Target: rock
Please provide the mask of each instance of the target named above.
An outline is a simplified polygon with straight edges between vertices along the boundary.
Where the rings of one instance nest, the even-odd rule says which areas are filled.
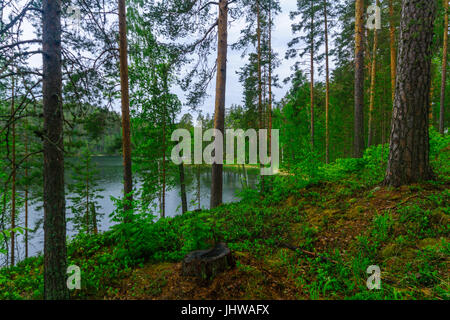
[[[209,281],[215,278],[215,276],[222,272],[235,267],[235,261],[230,250],[225,243],[222,242],[217,244],[212,248],[208,250],[199,250],[188,253],[182,263],[182,275],[187,276],[193,276],[202,281]]]

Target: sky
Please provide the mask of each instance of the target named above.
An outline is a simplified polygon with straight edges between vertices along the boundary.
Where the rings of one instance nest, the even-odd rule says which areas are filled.
[[[296,0],[280,0],[282,12],[274,17],[274,27],[272,33],[272,42],[273,50],[278,54],[281,64],[274,72],[280,79],[281,88],[273,87],[274,101],[281,100],[289,88],[289,84],[285,86],[281,81],[287,77],[292,73],[291,68],[295,62],[294,60],[285,60],[285,53],[288,48],[288,42],[292,39],[293,35],[291,29],[291,21],[289,17],[289,12],[296,9]],[[236,51],[229,48],[228,52],[227,67],[227,78],[226,109],[235,104],[242,104],[243,98],[243,89],[239,81],[239,77],[236,72],[247,63],[247,57],[241,58],[241,51]],[[208,95],[203,104],[197,108],[204,114],[214,115],[215,76],[208,86]],[[245,21],[242,19],[233,22],[229,29],[229,44],[234,43],[240,36],[240,30],[244,27]],[[34,38],[33,29],[29,24],[25,24],[23,38],[28,39]],[[39,55],[35,55],[30,59],[30,65],[38,67],[42,65],[42,57]],[[180,99],[184,104],[185,98],[184,92],[178,87],[173,87],[173,92],[179,96]],[[185,113],[193,113],[184,105],[180,116]],[[210,55],[210,63],[214,63],[215,58],[215,52]],[[120,105],[114,107],[116,111],[120,111]],[[24,0],[19,0],[19,2],[24,2]],[[251,48],[248,52],[252,52]]]
[[[278,16],[274,17],[274,27],[272,33],[272,48],[278,55],[281,65],[273,72],[279,76],[280,82],[292,73],[291,68],[295,62],[294,60],[285,60],[285,53],[288,48],[288,43],[293,37],[291,30],[291,21],[289,18],[289,12],[296,9],[296,0],[280,0],[282,12]],[[243,104],[243,89],[241,83],[239,83],[239,76],[236,72],[247,63],[247,59],[241,57],[241,52],[229,49],[228,51],[227,68],[226,107],[227,108],[234,104]],[[215,77],[208,87],[208,97],[199,108],[204,114],[208,113],[212,115],[214,113]],[[244,20],[238,20],[233,23],[229,29],[229,44],[234,42],[240,37],[240,31],[244,26]],[[289,85],[285,85],[281,82],[283,88],[273,88],[274,100],[280,100],[285,94],[289,88]],[[175,89],[175,93],[179,96],[182,101],[184,100],[182,96],[183,94],[180,89]],[[188,107],[183,107],[183,113],[189,112]],[[211,57],[213,62],[215,57]]]

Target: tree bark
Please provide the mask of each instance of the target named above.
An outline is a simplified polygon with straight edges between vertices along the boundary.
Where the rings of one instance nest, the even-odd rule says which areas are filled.
[[[395,36],[394,15],[394,13],[393,0],[389,0],[389,13],[390,19],[389,23],[390,27],[390,58],[391,80],[392,103],[393,104],[395,96],[396,73],[396,55]]]
[[[227,62],[227,52],[228,34],[227,30],[228,10],[228,0],[219,0],[218,36],[217,74],[216,85],[215,110],[214,125],[215,129],[220,131],[223,135],[224,131],[225,111],[226,76]],[[222,204],[223,174],[223,164],[213,163],[212,166],[212,173],[211,192],[210,207],[214,208]]]
[[[324,11],[325,33],[325,51],[326,73],[326,103],[325,107],[326,115],[326,148],[325,146],[326,152],[325,151],[326,158],[326,162],[328,165],[329,161],[329,99],[330,101],[329,93],[329,89],[330,85],[329,80],[329,58],[328,35],[328,23],[327,0],[324,0]]]
[[[196,169],[196,176],[197,184],[196,189],[197,206],[197,210],[201,210],[201,187],[200,172],[200,168],[197,164]]]
[[[435,1],[421,0],[402,0],[402,18],[400,32],[396,87],[390,139],[390,152],[384,185],[397,187],[401,185],[413,183],[433,178],[433,174],[429,162],[429,121],[428,114],[431,73],[431,59],[432,55],[431,48],[436,7]]]
[[[445,100],[446,78],[447,69],[448,53],[448,16],[449,2],[448,0],[444,0],[445,17],[444,24],[443,56],[442,65],[442,77],[441,84],[440,105],[440,109],[439,130],[440,134],[444,135],[445,117]]]
[[[123,156],[124,178],[124,198],[126,201],[124,208],[125,211],[131,209],[130,204],[132,200],[131,191],[132,193],[132,175],[131,144],[130,123],[129,100],[128,63],[127,42],[127,30],[126,13],[125,0],[118,0],[119,18],[119,40],[120,62],[120,72],[121,94],[122,127],[122,140]]]
[[[355,97],[354,120],[354,157],[359,158],[363,156],[364,148],[364,28],[364,0],[356,0],[355,13],[355,87]]]
[[[25,258],[28,258],[28,205],[29,192],[28,177],[28,158],[25,162],[25,182],[26,180],[25,189],[24,203],[25,209]],[[28,153],[28,136],[27,129],[28,122],[26,117],[25,120],[25,142],[24,140],[25,148],[25,155],[29,154]]]
[[[264,128],[263,119],[263,110],[262,93],[263,95],[262,88],[262,65],[261,60],[262,60],[261,37],[261,11],[260,0],[257,0],[256,5],[257,3],[257,52],[258,84],[258,104],[259,126],[260,130]],[[260,175],[261,187],[261,192],[264,192],[264,176]],[[258,165],[261,167],[261,163]]]
[[[11,201],[11,230],[12,228],[11,235],[11,266],[15,266],[15,234],[14,230],[16,226],[15,224],[16,216],[16,139],[15,124],[15,120],[16,119],[12,118],[11,130],[12,140],[11,152],[12,156],[11,163],[12,168]],[[15,80],[12,76],[12,87],[11,110],[11,116],[14,117],[15,103]]]
[[[62,80],[61,63],[61,0],[42,0],[42,12],[43,26],[42,30],[43,40],[43,103],[44,125],[44,166],[43,170],[44,188],[44,297],[51,300],[68,299],[69,295],[66,283],[66,267],[67,263],[66,248],[66,226],[64,180],[64,155],[63,132]]]
[[[311,150],[314,150],[314,31],[313,33],[314,25],[314,4],[313,0],[311,0],[311,35],[310,44],[311,48],[310,53],[310,117],[311,115],[310,121],[310,125],[311,135],[310,140],[311,138]]]
[[[86,201],[86,218],[85,216],[86,222],[86,233],[89,234],[90,230],[90,217],[89,212],[90,208],[89,195],[89,160],[90,159],[86,158]]]
[[[272,11],[271,5],[272,3],[270,1],[269,6],[269,22],[268,29],[269,27],[268,33],[269,31],[268,40],[268,49],[269,53],[268,62],[269,66],[268,83],[269,98],[268,105],[268,153],[270,157],[272,152],[271,148],[272,114],[272,105],[273,101],[272,84]]]
[[[371,68],[371,72],[370,95],[369,110],[368,133],[368,147],[372,146],[373,140],[373,120],[374,104],[375,94],[376,72],[376,60],[378,40],[378,31],[375,27],[374,32],[374,39],[372,57]],[[380,6],[379,0],[377,0],[377,6]]]
[[[183,214],[188,211],[187,201],[186,190],[185,178],[184,169],[184,165],[182,162],[179,166],[180,182],[181,195],[182,211]]]

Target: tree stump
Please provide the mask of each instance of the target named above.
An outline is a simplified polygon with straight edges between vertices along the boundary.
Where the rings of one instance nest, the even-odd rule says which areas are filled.
[[[218,243],[214,248],[207,250],[199,250],[191,252],[184,258],[182,265],[182,275],[187,276],[193,276],[202,281],[210,281],[214,279],[216,275],[228,269],[235,267],[235,262],[230,250],[225,243]]]

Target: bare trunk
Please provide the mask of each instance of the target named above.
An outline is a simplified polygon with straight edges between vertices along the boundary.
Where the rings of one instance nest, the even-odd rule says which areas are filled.
[[[394,15],[394,13],[393,0],[389,0],[389,11],[390,19],[389,23],[390,25],[390,55],[391,55],[390,59],[391,69],[391,86],[392,98],[392,102],[393,104],[395,95],[396,73],[396,57],[395,36]]]
[[[25,182],[26,180],[25,191],[24,203],[25,209],[25,258],[28,258],[29,253],[28,252],[28,200],[29,194],[28,187],[29,189],[28,182],[28,160],[26,160],[25,163]],[[27,118],[25,118],[25,142],[24,140],[25,148],[25,155],[29,154],[28,153],[28,144],[27,123]]]
[[[44,293],[45,299],[68,299],[69,295],[66,283],[66,267],[67,263],[66,246],[66,226],[64,180],[64,155],[63,132],[62,82],[61,61],[61,0],[43,0],[42,4],[43,18],[43,26],[42,30],[43,40],[43,87],[44,141],[44,166],[43,170],[44,182]]]
[[[434,1],[422,0],[403,0],[397,72],[396,89],[391,131],[389,160],[384,184],[395,187],[405,184],[413,183],[432,178],[433,174],[429,162],[429,138],[428,125],[429,121],[428,114],[431,73],[431,47],[433,35],[433,27],[436,10],[436,5]],[[412,54],[415,59],[411,60]]]
[[[168,86],[167,79],[168,75],[167,73],[167,69],[165,69],[164,78],[164,98],[163,117],[162,140],[162,147],[163,151],[162,156],[162,184],[163,182],[162,189],[162,206],[161,217],[165,218],[165,211],[166,189],[166,114],[167,104]]]
[[[124,211],[131,209],[130,204],[132,200],[131,191],[132,193],[132,173],[131,150],[130,118],[129,109],[129,91],[128,74],[127,31],[126,13],[125,0],[118,0],[119,18],[119,40],[120,62],[121,101],[122,121],[122,140],[123,156],[124,178],[124,197],[127,201],[124,207]]]
[[[261,61],[262,57],[261,46],[261,12],[260,1],[258,0],[257,3],[257,57],[258,63],[257,61],[258,75],[258,107],[259,123],[259,127],[260,131],[264,127],[263,122],[263,115],[262,96],[263,92],[262,91],[262,70]],[[261,191],[264,192],[264,176],[260,175],[261,183]],[[259,165],[261,166],[261,162]]]
[[[16,216],[16,144],[15,121],[14,117],[15,103],[15,80],[12,76],[12,88],[11,111],[12,123],[11,128],[12,142],[11,151],[12,157],[11,161],[12,171],[12,182],[11,186],[12,188],[11,193],[12,191],[11,198],[11,230],[12,228],[11,235],[11,266],[15,266],[15,234],[14,230],[16,226],[15,224]]]
[[[313,32],[314,26],[314,15],[313,4],[314,4],[313,0],[311,0],[311,35],[310,44],[311,48],[310,53],[310,111],[311,117],[310,121],[311,139],[311,149],[314,150],[314,36]]]
[[[326,163],[328,164],[330,160],[329,159],[329,99],[329,59],[328,36],[328,20],[327,5],[327,1],[325,0],[324,3],[324,10],[325,32],[325,48],[326,70],[326,123]]]
[[[228,0],[219,0],[218,36],[217,76],[216,87],[215,108],[214,127],[223,134],[224,130],[225,112],[226,75],[227,63],[227,42],[228,34],[227,30],[228,10]],[[222,204],[223,172],[223,164],[213,163],[212,168],[211,196],[210,207],[214,208]]]
[[[201,187],[200,172],[200,168],[198,165],[196,169],[197,188],[197,194],[196,194],[198,206],[198,210],[202,209],[201,208]]]
[[[372,56],[371,71],[370,95],[369,111],[368,132],[368,147],[372,146],[373,140],[373,120],[374,104],[375,94],[376,72],[376,58],[377,52],[378,36],[378,32],[376,28],[374,30],[374,39]],[[378,0],[377,1],[377,5],[380,5]]]
[[[184,165],[182,162],[179,166],[180,182],[181,196],[182,208],[182,212],[183,214],[188,211],[187,202],[186,189],[185,178],[184,169]]]
[[[268,45],[269,55],[268,59],[269,67],[268,84],[269,88],[268,114],[268,153],[270,157],[271,153],[271,142],[272,120],[272,101],[273,97],[272,92],[272,22],[271,3],[270,1],[269,8],[269,31],[268,29],[269,34]]]
[[[86,218],[85,216],[86,222],[86,232],[88,235],[90,227],[88,226],[90,225],[89,212],[90,208],[89,203],[89,163],[89,159],[86,159]]]
[[[364,148],[364,28],[364,0],[356,0],[355,13],[356,13],[355,28],[355,99],[354,122],[354,157],[359,158],[363,156]]]
[[[444,135],[445,117],[445,100],[446,78],[447,69],[448,53],[448,13],[449,5],[448,0],[444,0],[445,15],[444,30],[443,50],[442,73],[441,87],[440,102],[440,109],[439,130],[440,134]]]

